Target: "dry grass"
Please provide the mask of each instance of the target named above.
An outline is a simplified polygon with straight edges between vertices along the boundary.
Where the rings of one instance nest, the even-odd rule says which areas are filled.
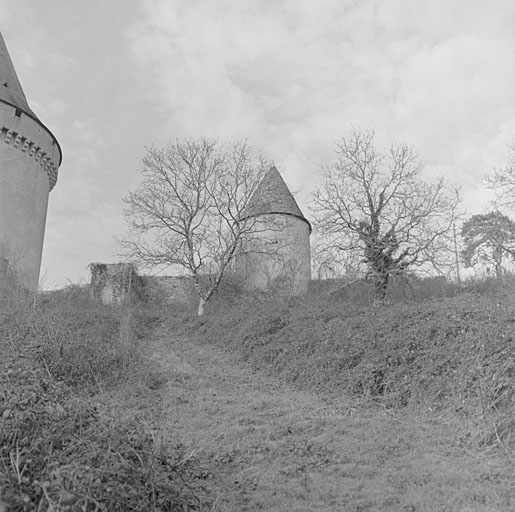
[[[160,310],[102,308],[90,302],[84,289],[73,288],[30,301],[12,296],[0,312],[1,351],[7,357],[0,359],[0,509],[55,511],[91,510],[122,511],[198,510],[227,511],[263,510],[442,511],[502,511],[514,509],[513,462],[514,430],[515,288],[485,281],[454,297],[455,290],[441,288],[437,299],[422,300],[433,293],[419,287],[417,300],[399,301],[387,307],[372,307],[354,288],[352,298],[320,290],[307,299],[287,304],[275,298],[235,296],[236,290],[225,290],[211,307],[211,313],[201,320],[174,309],[159,323]]]
[[[191,460],[203,468],[214,499],[214,510],[219,512],[264,510],[327,511],[504,511],[513,508],[515,493],[512,480],[513,466],[503,451],[471,443],[462,420],[452,415],[413,407],[388,408],[368,398],[356,395],[352,398],[341,393],[314,393],[305,386],[292,386],[269,372],[254,372],[249,363],[243,363],[237,350],[221,351],[210,339],[170,336],[170,329],[165,323],[161,338],[153,341],[155,356],[168,380],[164,389],[159,431],[164,438],[181,439]]]
[[[193,465],[182,463],[183,454],[179,448],[163,453],[143,423],[127,415],[123,418],[117,417],[108,407],[98,410],[99,403],[109,403],[110,393],[124,387],[143,385],[153,376],[153,369],[145,359],[142,338],[150,332],[154,313],[133,308],[104,308],[90,301],[87,290],[73,287],[65,290],[36,298],[9,296],[0,313],[0,473],[0,511],[60,511],[200,510],[202,505],[193,488],[197,479]]]
[[[515,288],[511,282],[501,284],[487,281],[473,284],[458,296],[415,302],[399,302],[383,307],[357,305],[330,295],[317,295],[295,304],[287,304],[276,301],[259,303],[252,299],[242,300],[237,308],[221,309],[206,320],[191,320],[187,327],[199,338],[216,343],[237,353],[255,367],[274,374],[302,389],[330,394],[342,394],[368,400],[391,409],[411,408],[451,414],[467,425],[470,441],[474,443],[499,444],[508,449],[514,448],[515,386]]]

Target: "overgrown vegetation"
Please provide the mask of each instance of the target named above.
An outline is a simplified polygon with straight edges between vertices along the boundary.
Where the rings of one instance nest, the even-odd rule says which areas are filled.
[[[127,511],[202,510],[197,471],[178,446],[171,450],[161,449],[141,422],[115,418],[98,409],[95,393],[107,391],[121,385],[136,386],[139,378],[146,379],[151,372],[140,345],[140,338],[149,333],[156,314],[144,308],[104,308],[90,301],[87,290],[72,286],[66,290],[43,295],[34,300],[10,290],[3,294],[0,324],[0,511]]]
[[[289,303],[271,295],[246,296],[236,283],[225,283],[208,313],[200,320],[192,310],[174,308],[166,320],[171,334],[180,330],[209,343],[217,343],[263,371],[273,373],[295,386],[327,395],[353,396],[357,402],[408,414],[421,412],[452,423],[459,446],[500,446],[510,453],[515,447],[515,342],[515,281],[505,278],[472,282],[462,289],[438,279],[391,282],[388,307],[374,305],[374,287],[368,283],[316,282],[307,298]],[[148,307],[103,307],[89,301],[87,290],[75,287],[41,296],[34,300],[19,295],[3,296],[0,323],[2,358],[0,362],[0,511],[120,511],[203,510],[213,495],[199,459],[185,455],[178,438],[167,450],[158,445],[146,425],[136,418],[129,419],[98,406],[113,389],[138,386],[138,380],[152,382],[152,370],[143,345],[159,315]]]
[[[461,424],[464,441],[484,444],[499,443],[505,448],[515,448],[515,281],[491,280],[472,282],[455,297],[449,296],[454,287],[441,288],[437,299],[427,299],[421,302],[403,299],[386,307],[369,306],[374,290],[356,289],[351,301],[340,291],[314,294],[304,301],[288,304],[279,301],[258,302],[254,299],[240,300],[239,308],[221,309],[204,321],[192,321],[186,327],[206,341],[212,341],[238,353],[257,368],[282,376],[289,383],[312,390],[332,394],[345,394],[390,408],[421,408],[453,419]],[[418,294],[424,296],[424,281],[418,281]],[[435,280],[428,280],[429,290],[435,291]]]

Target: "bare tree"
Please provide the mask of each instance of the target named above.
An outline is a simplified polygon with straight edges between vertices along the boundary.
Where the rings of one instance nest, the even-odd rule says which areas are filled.
[[[314,278],[319,280],[326,279],[344,279],[357,280],[362,274],[362,257],[354,252],[340,250],[339,246],[334,239],[316,234],[312,236],[311,247],[311,251],[312,271]]]
[[[149,267],[159,265],[177,265],[183,268],[192,278],[199,297],[198,316],[202,315],[209,299],[213,296],[244,238],[250,235],[256,228],[255,217],[245,218],[242,214],[265,171],[265,161],[260,155],[256,156],[246,143],[221,144],[216,141],[202,138],[177,141],[164,148],[148,148],[142,162],[143,181],[137,190],[129,193],[124,200],[126,206],[125,215],[131,230],[130,234],[122,243],[130,257]]]
[[[386,154],[377,150],[373,144],[374,132],[353,130],[349,136],[336,142],[335,159],[322,165],[324,183],[314,194],[314,206],[315,224],[322,236],[326,237],[328,245],[341,251],[360,252],[367,269],[366,277],[374,282],[376,300],[384,301],[389,279],[392,275],[402,273],[410,267],[431,265],[435,269],[447,263],[450,252],[449,234],[451,230],[459,201],[458,190],[447,191],[443,180],[439,179],[434,183],[426,183],[421,177],[422,164],[412,147],[402,144],[392,144]]]
[[[496,191],[496,207],[502,206],[515,207],[515,140],[512,144],[508,146],[508,157],[506,165],[503,168],[495,169],[493,175],[485,178],[486,186]]]
[[[495,270],[496,275],[499,279],[505,272],[505,268],[504,264],[507,259],[515,260],[515,222],[505,215],[497,211],[484,214],[473,215],[464,224],[461,233],[465,245],[462,255],[465,267],[471,267],[480,264],[492,264]]]

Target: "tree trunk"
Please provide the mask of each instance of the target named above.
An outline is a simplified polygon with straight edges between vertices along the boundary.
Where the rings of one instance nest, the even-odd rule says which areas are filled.
[[[203,297],[201,297],[199,298],[198,311],[198,317],[200,317],[204,315],[205,310],[205,306],[207,302]]]
[[[387,289],[389,278],[389,274],[385,273],[379,273],[379,272],[375,274],[374,281],[374,294],[375,292],[374,302],[378,304],[384,304],[386,301],[386,297]]]

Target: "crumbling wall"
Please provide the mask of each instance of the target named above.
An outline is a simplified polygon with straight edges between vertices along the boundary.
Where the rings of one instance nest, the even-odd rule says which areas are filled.
[[[130,298],[131,294],[141,295],[142,291],[142,286],[141,279],[138,275],[134,264],[130,263],[117,263],[113,264],[93,263],[89,265],[91,273],[90,295],[93,300],[99,301],[106,305],[111,304],[119,304]]]
[[[93,263],[89,265],[91,274],[90,293],[92,299],[101,302],[106,305],[111,304],[119,304],[131,297],[136,297],[140,300],[146,301],[153,300],[190,306],[196,305],[198,301],[198,296],[192,279],[187,276],[139,276],[134,263],[117,263],[113,264]]]

